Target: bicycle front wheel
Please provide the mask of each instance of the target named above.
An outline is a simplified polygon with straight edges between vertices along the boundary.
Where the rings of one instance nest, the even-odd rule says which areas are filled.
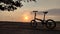
[[[56,24],[54,20],[48,19],[46,22],[46,27],[49,29],[54,29],[56,26]]]

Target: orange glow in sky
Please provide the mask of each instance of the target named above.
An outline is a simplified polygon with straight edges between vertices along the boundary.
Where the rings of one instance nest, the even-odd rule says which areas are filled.
[[[22,22],[30,22],[32,19],[32,14],[31,16],[30,12],[23,12],[20,18],[17,19],[20,20]]]

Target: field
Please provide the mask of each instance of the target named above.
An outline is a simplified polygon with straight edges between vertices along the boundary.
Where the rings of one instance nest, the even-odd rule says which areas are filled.
[[[5,21],[0,21],[0,34],[59,34],[60,32],[60,22],[56,22],[56,28],[54,30],[50,30],[46,28],[43,27],[42,29],[42,27],[35,29],[31,27],[30,23],[17,22],[13,22]]]

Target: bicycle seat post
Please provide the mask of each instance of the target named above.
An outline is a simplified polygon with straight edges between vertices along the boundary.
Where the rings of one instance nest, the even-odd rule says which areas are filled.
[[[44,17],[43,19],[45,22],[45,17],[48,12],[47,10],[46,12],[42,12],[44,13]]]
[[[34,16],[34,21],[36,18],[36,13],[39,11],[33,11],[35,15]]]

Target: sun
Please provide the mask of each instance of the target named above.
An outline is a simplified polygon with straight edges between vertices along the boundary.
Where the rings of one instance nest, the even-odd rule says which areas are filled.
[[[20,21],[23,22],[29,22],[33,19],[32,18],[31,14],[26,12],[27,13],[23,13],[21,16]]]
[[[28,17],[26,15],[24,19],[27,20],[28,20]]]

